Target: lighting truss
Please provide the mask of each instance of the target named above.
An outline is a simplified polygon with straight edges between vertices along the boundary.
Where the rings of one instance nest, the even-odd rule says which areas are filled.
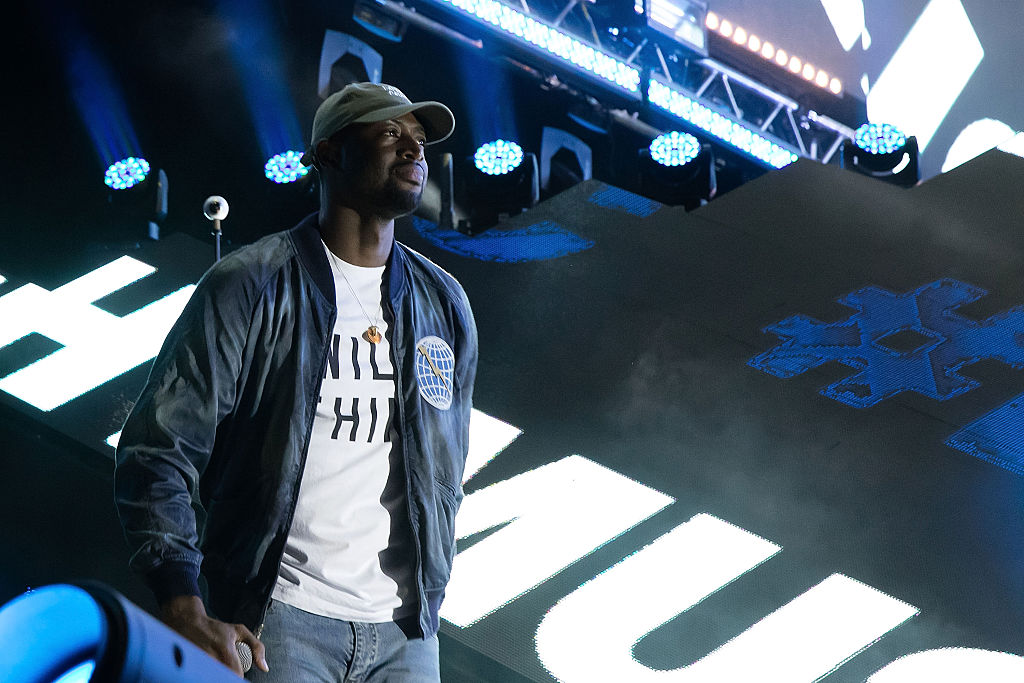
[[[854,138],[851,127],[821,114],[739,72],[653,32],[641,38],[621,32],[615,26],[602,26],[586,0],[419,0],[423,4],[440,8],[487,29],[543,60],[570,69],[602,87],[641,103],[646,98],[654,114],[675,118],[695,128],[694,132],[719,140],[732,149],[770,168],[779,168],[801,157],[825,163],[839,162],[837,153],[844,141]],[[377,0],[382,10],[409,14],[409,9],[394,0]]]

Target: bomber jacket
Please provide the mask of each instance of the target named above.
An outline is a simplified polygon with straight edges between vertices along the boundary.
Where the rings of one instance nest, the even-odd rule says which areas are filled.
[[[318,229],[316,213],[289,230],[270,235],[225,256],[205,273],[153,362],[148,379],[123,428],[115,454],[115,503],[132,555],[130,565],[141,574],[160,602],[181,594],[203,595],[212,616],[258,630],[269,603],[293,516],[336,317],[334,281]],[[405,466],[419,608],[418,627],[424,638],[438,631],[439,608],[450,573],[454,552],[454,518],[463,497],[461,483],[468,447],[468,431],[478,350],[476,328],[467,297],[456,280],[425,257],[395,241],[385,271],[385,304],[396,382],[396,425]]]

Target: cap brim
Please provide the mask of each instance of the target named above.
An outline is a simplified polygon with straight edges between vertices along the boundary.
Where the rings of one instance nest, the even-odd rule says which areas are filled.
[[[373,111],[354,120],[353,123],[368,123],[393,119],[410,113],[414,114],[424,128],[426,135],[426,144],[433,144],[447,139],[453,132],[455,125],[454,117],[449,108],[440,102],[427,101],[402,105],[397,105]]]
[[[455,126],[454,115],[446,105],[435,101],[426,101],[404,105],[397,105],[376,110],[355,119],[350,123],[370,123],[392,119],[413,113],[424,129],[427,146],[444,140],[451,136]],[[299,162],[305,166],[313,165],[313,152],[319,140],[315,140],[304,153]]]

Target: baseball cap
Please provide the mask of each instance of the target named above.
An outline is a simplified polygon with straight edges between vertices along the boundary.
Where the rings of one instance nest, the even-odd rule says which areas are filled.
[[[450,136],[455,127],[454,116],[448,107],[437,101],[412,102],[397,88],[387,84],[365,82],[351,84],[325,98],[316,111],[313,123],[311,142],[301,158],[301,164],[308,166],[313,163],[313,153],[318,142],[353,123],[368,123],[388,120],[413,112],[425,131],[427,144],[439,142]]]

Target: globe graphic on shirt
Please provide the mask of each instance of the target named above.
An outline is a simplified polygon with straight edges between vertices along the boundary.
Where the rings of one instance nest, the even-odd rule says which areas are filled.
[[[447,410],[451,406],[455,358],[453,351],[445,341],[435,336],[428,336],[416,342],[415,359],[415,370],[421,396],[430,404],[442,410]]]

